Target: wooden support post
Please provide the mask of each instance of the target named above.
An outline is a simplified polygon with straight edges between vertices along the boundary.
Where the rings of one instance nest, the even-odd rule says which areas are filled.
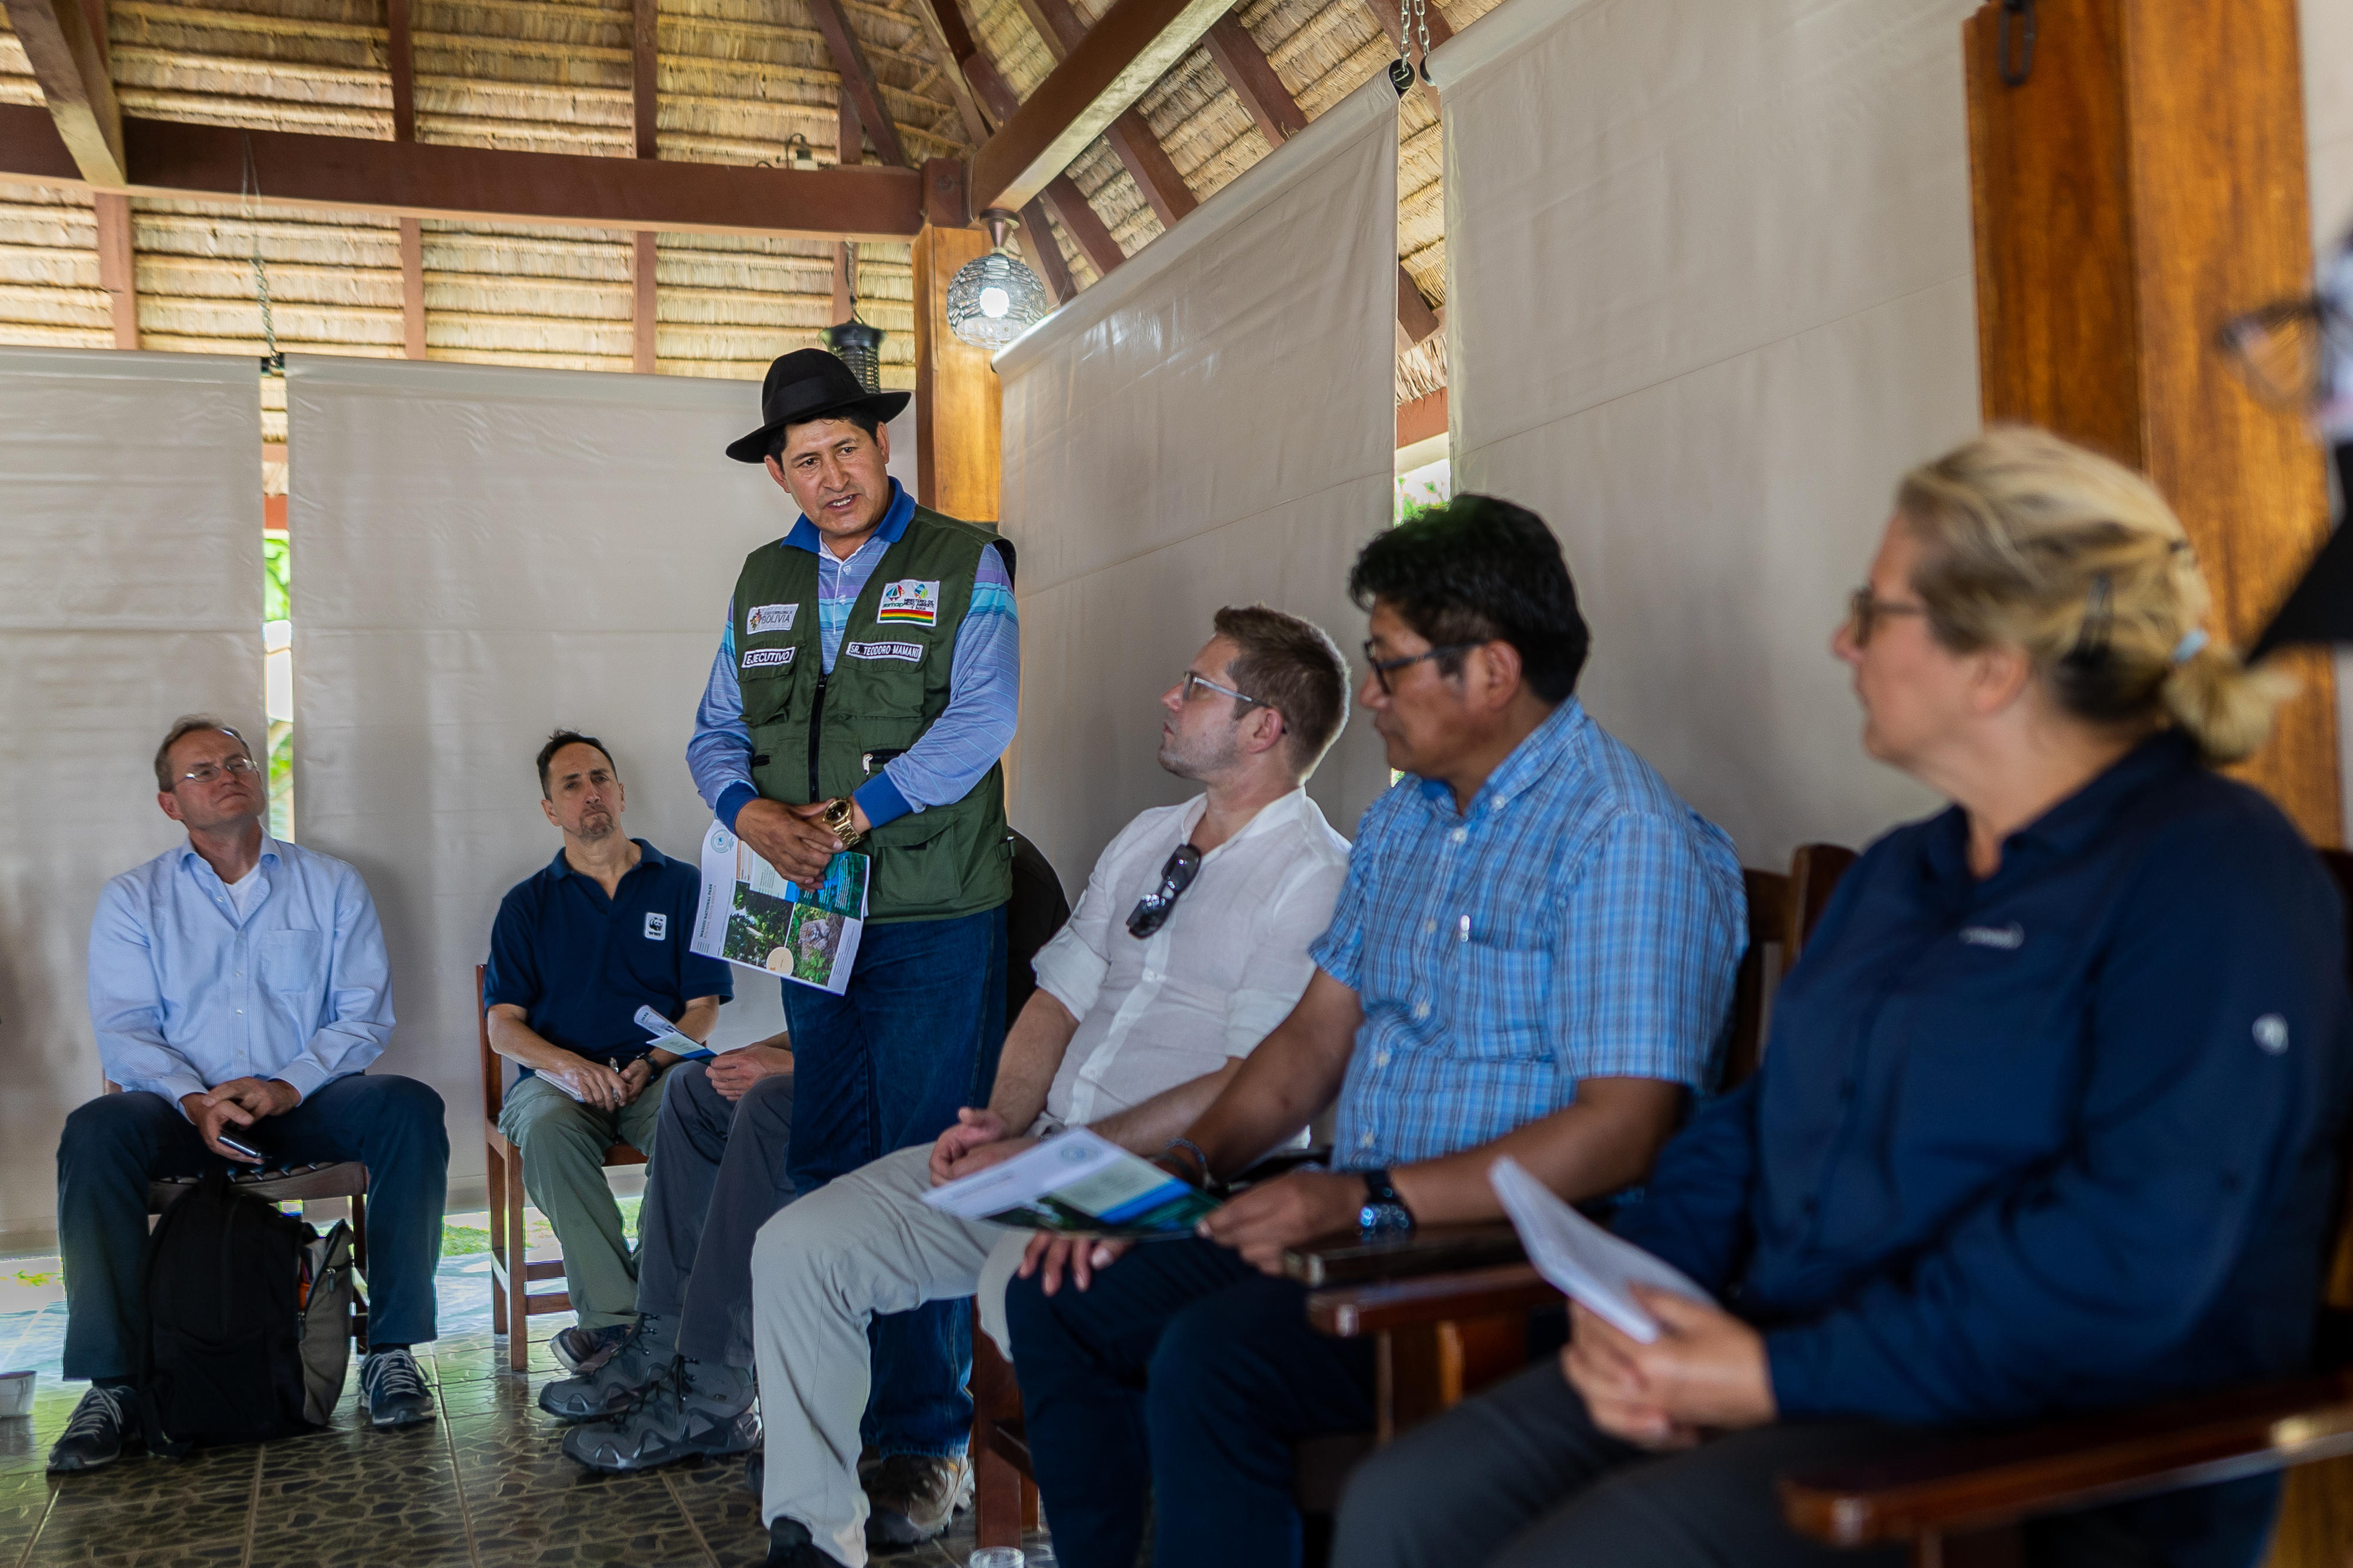
[[[2312,287],[2296,0],[2038,0],[2032,60],[2018,86],[2004,81],[1999,0],[1965,23],[1983,405],[1987,419],[2034,422],[2147,470],[2182,517],[2215,596],[2214,632],[2243,647],[2266,621],[2327,531],[2322,458],[2294,416],[2259,404],[2213,346],[2214,329],[2233,313]],[[2327,659],[2303,650],[2290,659],[2304,689],[2282,711],[2271,742],[2238,772],[2266,791],[2316,843],[2342,840],[2332,671]]]
[[[949,283],[957,268],[988,252],[989,240],[980,229],[924,227],[913,245],[919,502],[951,516],[973,521],[995,522],[998,517],[1001,447],[1001,389],[987,352],[955,337],[946,326],[945,298]]]
[[[633,0],[632,54],[633,113],[636,157],[642,160],[657,159],[659,97],[658,14],[656,0]],[[636,230],[634,237],[632,320],[633,331],[632,369],[636,374],[657,374],[659,358],[658,231]]]
[[[386,0],[388,39],[387,55],[396,142],[413,142],[416,139],[413,52],[408,0]],[[421,221],[410,216],[397,219],[405,357],[420,361],[427,357],[423,278]]]
[[[100,192],[94,194],[97,246],[100,283],[110,298],[114,347],[123,350],[135,350],[139,347],[133,245],[129,196],[121,194]]]
[[[649,375],[658,372],[658,250],[656,231],[638,230],[634,235],[632,321],[633,325],[632,371]]]
[[[427,358],[424,300],[421,220],[406,217],[398,220],[404,331],[404,353],[407,358],[417,360]]]

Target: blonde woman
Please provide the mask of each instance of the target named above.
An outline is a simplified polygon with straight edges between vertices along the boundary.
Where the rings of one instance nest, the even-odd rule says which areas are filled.
[[[2211,641],[2205,584],[2177,519],[2145,479],[2042,432],[1999,429],[1912,473],[1832,651],[1852,668],[1867,752],[1947,795],[1951,809],[1883,837],[1849,873],[1778,1000],[1765,1067],[1745,1088],[1707,1106],[1662,1153],[1644,1202],[1623,1209],[1619,1231],[1683,1268],[1730,1310],[1651,1296],[1662,1335],[1643,1345],[1577,1309],[1567,1351],[1388,1448],[1357,1473],[1339,1521],[1339,1565],[1853,1564],[1784,1529],[1774,1478],[1936,1439],[1938,1429],[2119,1405],[2301,1370],[2306,1360],[2353,1048],[2338,899],[2315,857],[2268,800],[2211,770],[2260,744],[2282,689]],[[2029,1534],[2032,1562],[2249,1567],[2259,1554],[2277,1495],[2271,1477],[2041,1522]]]

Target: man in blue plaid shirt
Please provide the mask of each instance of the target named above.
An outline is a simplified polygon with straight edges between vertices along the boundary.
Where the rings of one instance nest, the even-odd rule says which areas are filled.
[[[1307,994],[1162,1162],[1189,1182],[1235,1176],[1337,1101],[1334,1170],[1303,1170],[1251,1187],[1208,1217],[1204,1238],[1153,1244],[1116,1266],[1116,1245],[1039,1237],[1007,1300],[1032,1458],[1059,1560],[1071,1568],[1129,1568],[1140,1542],[1147,1495],[1156,1494],[1155,1561],[1290,1568],[1302,1555],[1291,1457],[1296,1438],[1374,1425],[1372,1346],[1318,1335],[1304,1321],[1303,1287],[1282,1278],[1284,1248],[1355,1227],[1372,1237],[1500,1215],[1486,1172],[1506,1152],[1572,1201],[1636,1184],[1714,1069],[1746,932],[1741,871],[1730,840],[1586,714],[1573,694],[1589,639],[1557,542],[1534,513],[1485,497],[1464,497],[1367,544],[1351,574],[1350,593],[1371,615],[1361,700],[1404,778],[1366,813]]]

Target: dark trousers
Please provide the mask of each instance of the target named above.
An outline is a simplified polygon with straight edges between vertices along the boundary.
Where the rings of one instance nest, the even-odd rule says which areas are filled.
[[[787,1174],[796,1191],[804,1194],[899,1149],[933,1141],[968,1105],[986,1104],[1005,1036],[1006,910],[1002,907],[955,920],[866,925],[847,993],[840,997],[787,981],[783,998],[797,1062]],[[884,1454],[952,1455],[964,1453],[970,1433],[970,1302],[949,1300],[876,1319],[870,1330],[875,1383],[861,1437]]]
[[[1352,1476],[1338,1519],[1332,1568],[1901,1568],[1905,1551],[1839,1552],[1799,1536],[1783,1524],[1775,1484],[1779,1475],[1882,1458],[1951,1439],[1936,1430],[1854,1420],[1783,1423],[1715,1437],[1689,1451],[1653,1456],[1599,1433],[1552,1357],[1418,1429],[1368,1458]],[[2251,1568],[2261,1550],[2278,1494],[2275,1476],[2035,1523],[2026,1532],[2027,1562],[2055,1568]]]
[[[1068,1281],[1050,1299],[1034,1279],[1014,1279],[1006,1300],[1032,1461],[1059,1561],[1071,1568],[1132,1568],[1139,1546],[1147,1493],[1156,1497],[1154,1563],[1215,1565],[1219,1568],[1288,1568],[1301,1561],[1301,1520],[1293,1500],[1293,1443],[1316,1433],[1360,1430],[1373,1426],[1374,1361],[1370,1342],[1326,1338],[1306,1323],[1303,1286],[1260,1274],[1229,1250],[1198,1239],[1147,1243],[1132,1249],[1081,1292]]]
[[[710,1084],[706,1062],[681,1063],[667,1073],[639,1217],[637,1310],[675,1319],[677,1349],[688,1357],[752,1367],[750,1257],[758,1229],[797,1193],[787,1172],[796,1076],[788,1073],[760,1079],[732,1103]]]
[[[94,1099],[69,1113],[58,1149],[58,1231],[69,1309],[62,1373],[67,1379],[131,1380],[140,1372],[147,1335],[142,1267],[148,1236],[148,1184],[152,1178],[196,1175],[224,1162],[209,1151],[176,1105],[154,1093],[132,1091]],[[408,1345],[435,1339],[435,1279],[445,1203],[448,1145],[441,1098],[424,1083],[391,1075],[352,1075],[331,1080],[286,1114],[258,1122],[248,1136],[276,1164],[360,1161],[369,1170],[367,1294],[371,1343]]]

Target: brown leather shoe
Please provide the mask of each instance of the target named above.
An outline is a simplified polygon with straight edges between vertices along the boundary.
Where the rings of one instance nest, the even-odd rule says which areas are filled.
[[[944,1533],[956,1510],[970,1501],[973,1487],[972,1470],[967,1458],[893,1454],[860,1477],[871,1510],[865,1529],[869,1547],[905,1547],[929,1541]]]

